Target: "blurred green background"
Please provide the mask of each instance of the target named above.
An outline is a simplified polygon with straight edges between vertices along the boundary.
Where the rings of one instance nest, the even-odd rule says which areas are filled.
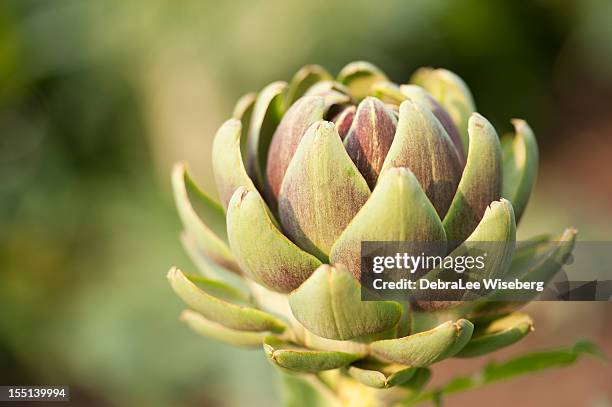
[[[510,117],[526,118],[538,136],[542,158],[538,186],[518,233],[524,237],[576,225],[583,240],[612,240],[612,2],[604,0],[476,1],[330,1],[320,0],[284,1],[60,0],[1,0],[0,5],[0,384],[70,384],[74,406],[280,406],[279,379],[261,352],[237,350],[198,337],[176,319],[182,306],[165,282],[165,272],[172,264],[194,271],[178,241],[180,227],[170,194],[169,169],[176,160],[187,160],[201,185],[214,192],[209,159],[212,137],[240,95],[279,79],[288,79],[302,64],[318,63],[335,72],[351,60],[366,59],[383,68],[395,82],[405,82],[418,66],[442,66],[457,72],[471,86],[479,111],[493,122],[500,133],[511,130]],[[485,390],[455,397],[453,405],[489,405],[492,396],[503,405],[568,405],[609,406],[612,399],[611,369],[593,361],[582,361],[575,367],[497,385]],[[608,304],[531,304],[539,331],[497,357],[590,338],[612,355],[612,307]],[[436,370],[439,380],[474,369],[485,361],[449,361]],[[561,382],[571,391],[559,392]]]

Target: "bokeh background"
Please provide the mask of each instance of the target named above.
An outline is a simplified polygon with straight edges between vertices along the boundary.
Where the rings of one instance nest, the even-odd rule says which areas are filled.
[[[518,233],[524,237],[576,225],[583,240],[612,240],[612,2],[605,0],[478,1],[474,0],[371,1],[283,0],[263,1],[83,0],[1,0],[0,5],[0,384],[70,384],[73,406],[280,406],[279,379],[261,352],[234,349],[199,337],[176,319],[182,306],[165,282],[165,271],[174,264],[193,270],[178,241],[180,227],[170,194],[169,171],[175,160],[187,160],[201,186],[214,192],[209,159],[213,134],[240,95],[278,79],[288,79],[302,64],[319,63],[335,72],[351,60],[366,59],[383,68],[395,82],[404,82],[420,66],[443,66],[460,74],[472,88],[479,111],[494,123],[500,134],[511,130],[510,117],[526,118],[537,134],[542,156],[537,188]],[[612,372],[607,366],[587,358],[575,366],[495,385],[451,398],[452,405],[510,405],[611,406]],[[498,359],[529,350],[569,344],[580,338],[589,338],[612,356],[612,307],[607,303],[540,303],[529,306],[536,317],[537,331],[521,343],[493,357]],[[436,369],[436,384],[458,373],[470,373],[489,359],[447,362]]]

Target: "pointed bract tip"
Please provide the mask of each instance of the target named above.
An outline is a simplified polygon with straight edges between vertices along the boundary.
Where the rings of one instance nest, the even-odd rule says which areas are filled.
[[[182,160],[174,163],[172,170],[172,172],[186,171],[187,167],[187,165],[186,161]]]
[[[173,280],[181,272],[176,266],[172,266],[169,270],[166,275],[166,278],[169,280]]]
[[[475,126],[479,128],[483,128],[488,124],[488,120],[483,116],[477,112],[473,112],[470,116],[468,124],[469,126],[471,125]]]
[[[234,192],[231,199],[230,200],[229,205],[236,208],[239,208],[250,193],[254,193],[247,188],[248,187],[243,186],[239,186]]]
[[[232,126],[239,127],[241,128],[242,126],[241,122],[239,119],[235,118],[231,118],[224,122],[222,126],[228,127]]]
[[[513,118],[509,121],[516,127],[527,125],[527,122],[523,119],[517,118]]]
[[[195,314],[197,314],[193,311],[188,309],[184,309],[179,315],[179,320],[183,322],[188,322],[189,319]]]

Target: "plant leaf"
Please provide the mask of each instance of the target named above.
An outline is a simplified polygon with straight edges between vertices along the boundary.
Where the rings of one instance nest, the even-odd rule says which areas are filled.
[[[338,264],[334,266],[323,265],[318,268],[309,279],[289,295],[289,304],[296,319],[310,331],[324,338],[339,340],[347,340],[370,334],[382,332],[396,325],[402,314],[402,308],[400,304],[392,301],[361,301],[361,287],[344,266]]]
[[[516,234],[516,227],[513,209],[509,201],[503,198],[498,201],[492,202],[486,209],[483,217],[476,228],[463,244],[456,249],[451,256],[456,255],[460,256],[472,252],[482,253],[483,247],[488,257],[485,263],[485,267],[481,269],[476,268],[469,270],[470,277],[479,279],[500,277],[504,275],[510,265],[515,246]]]
[[[232,117],[241,121],[241,126],[240,147],[243,163],[247,161],[248,137],[248,131],[251,118],[255,102],[257,97],[257,93],[252,92],[242,96],[235,105],[232,115]]]
[[[469,267],[465,266],[464,271],[438,268],[428,272],[424,278],[430,281],[443,280],[447,281],[466,280],[479,281],[498,278],[504,276],[510,265],[515,246],[516,230],[513,211],[510,202],[503,198],[499,201],[492,202],[486,210],[482,219],[472,234],[447,256],[451,258],[460,258],[486,256],[483,268],[476,265]],[[434,311],[455,307],[460,307],[457,311],[461,316],[474,307],[474,295],[480,298],[486,294],[485,287],[477,292],[470,290],[465,290],[461,299],[468,302],[462,304],[459,300],[460,296],[456,293],[456,301],[450,301],[447,294],[443,291],[430,292],[427,300],[423,299],[416,302],[423,310]]]
[[[456,149],[444,128],[429,109],[419,103],[409,99],[405,101],[400,105],[397,129],[393,143],[384,162],[383,169],[395,167],[407,167],[414,173],[423,190],[436,209],[439,216],[443,219],[455,194],[462,175],[462,167]]]
[[[462,166],[465,165],[466,152],[463,147],[463,142],[459,131],[449,114],[435,99],[432,95],[423,88],[416,85],[401,85],[399,89],[404,96],[422,104],[430,110],[439,121],[446,131],[452,141],[459,156],[460,162]]]
[[[332,119],[340,136],[343,141],[346,137],[354,119],[356,111],[356,108],[353,104],[345,108]]]
[[[422,388],[426,385],[429,380],[431,376],[431,371],[427,368],[417,368],[417,369],[412,378],[406,382],[400,385],[403,387],[411,390],[416,393],[420,392]]]
[[[491,362],[481,371],[469,376],[460,376],[452,380],[445,385],[413,396],[405,400],[401,405],[408,406],[432,400],[436,397],[444,396],[463,391],[477,389],[492,383],[551,368],[567,366],[576,362],[582,355],[590,355],[600,359],[606,359],[601,351],[593,344],[587,341],[579,341],[574,346],[550,351],[544,351],[528,353],[511,359],[502,363]]]
[[[218,131],[213,141],[212,154],[212,163],[214,175],[223,206],[226,209],[232,195],[237,188],[242,186],[254,188],[253,183],[246,171],[242,158],[240,147],[242,128],[240,121],[236,119],[230,119],[223,124]]]
[[[547,283],[551,280],[564,263],[565,259],[573,250],[577,234],[577,230],[573,228],[567,228],[555,241],[551,242],[549,250],[540,256],[528,263],[530,267],[526,271],[521,277],[521,281],[543,281]]]
[[[372,195],[334,244],[330,257],[332,262],[344,264],[357,279],[361,272],[361,241],[399,241],[418,242],[445,241],[445,233],[441,222],[434,208],[423,192],[415,176],[407,168],[390,168],[383,173]],[[439,244],[440,250],[444,250],[444,244]]]
[[[513,313],[495,320],[489,321],[483,326],[477,323],[475,332],[469,343],[454,357],[472,357],[481,356],[486,354],[508,346],[520,340],[534,329],[532,320],[528,315],[520,313]]]
[[[359,100],[374,94],[372,87],[375,83],[389,80],[387,76],[379,68],[368,62],[362,61],[358,61],[347,64],[339,73],[337,79],[339,82],[347,86],[352,96]]]
[[[375,185],[390,147],[393,141],[397,126],[397,120],[392,112],[379,100],[373,97],[366,97],[359,104],[350,128],[344,140],[344,146],[349,156],[365,179],[372,190]]]
[[[208,320],[202,315],[197,312],[190,310],[184,310],[181,315],[180,319],[191,327],[194,331],[203,336],[234,346],[245,347],[257,347],[261,346],[265,337],[269,336],[269,332],[258,332],[242,331],[229,328],[217,323]]]
[[[483,117],[475,113],[469,118],[469,131],[470,141],[466,165],[463,171],[462,177],[450,207],[443,221],[448,240],[458,242],[462,241],[470,235],[482,218],[487,207],[490,203],[499,199],[501,194],[502,167],[501,162],[501,149],[497,135],[492,125]]]
[[[347,373],[354,379],[367,386],[381,389],[388,388],[405,383],[412,378],[419,368],[394,364],[385,364],[363,363],[358,363],[347,368]]]
[[[183,273],[187,279],[208,294],[215,297],[235,304],[248,305],[252,305],[250,295],[242,289],[225,282],[197,275]]]
[[[190,177],[184,163],[176,163],[172,172],[172,182],[174,197],[178,212],[184,227],[194,239],[198,248],[206,256],[218,264],[236,273],[241,272],[227,244],[227,235],[225,229],[225,217],[222,207],[200,189]],[[197,205],[193,205],[190,195]],[[200,208],[197,213],[195,207]]]
[[[273,337],[269,337],[265,339],[263,347],[267,357],[274,364],[280,367],[294,372],[315,373],[322,371],[340,368],[346,366],[355,361],[366,356],[362,354],[353,354],[344,352],[311,350],[278,339]]]
[[[283,386],[283,401],[282,406],[287,407],[340,407],[339,405],[333,404],[336,400],[334,395],[327,388],[325,392],[320,391],[320,386],[324,386],[322,383],[318,386],[313,385],[316,376],[303,377],[306,375],[282,374]]]
[[[407,99],[407,96],[402,93],[398,85],[392,82],[378,82],[372,85],[372,89],[375,97],[376,97],[385,103],[399,106],[401,103]]]
[[[262,191],[264,187],[268,152],[273,134],[281,120],[284,112],[284,96],[287,86],[286,82],[279,81],[271,84],[264,88],[259,94],[256,100],[253,110],[249,128],[248,137],[246,171]]]
[[[273,290],[281,292],[288,292],[296,288],[311,275],[321,263],[318,259],[299,248],[278,230],[272,220],[265,204],[259,193],[240,187],[234,194],[228,207],[227,224],[230,246],[238,261],[242,270],[257,282]]]
[[[468,121],[470,117],[476,110],[472,95],[469,89],[465,83],[459,76],[452,72],[445,69],[419,68],[413,75],[410,82],[426,89],[449,114],[460,133],[462,138],[464,151],[467,151],[470,140],[468,138]]]
[[[506,278],[513,278],[523,276],[528,269],[536,263],[539,258],[553,247],[554,243],[551,242],[551,236],[547,235],[543,235],[535,238],[517,243],[512,259],[510,267],[506,274]]]
[[[181,233],[180,238],[183,248],[202,276],[212,279],[220,280],[234,286],[242,286],[244,282],[243,276],[223,267],[216,263],[202,252],[194,238],[190,235],[188,231],[185,230]]]
[[[271,315],[256,309],[234,304],[214,296],[201,289],[202,285],[199,286],[190,281],[179,269],[172,267],[168,273],[167,277],[173,289],[184,302],[196,311],[202,314],[206,319],[223,325],[228,328],[239,330],[261,332],[261,331],[280,332],[284,331],[285,327],[283,322]],[[218,281],[217,285],[223,284]]]
[[[535,181],[537,175],[538,163],[538,150],[536,140],[532,130],[526,122],[522,120],[516,119],[512,121],[515,128],[515,133],[512,137],[510,134],[502,139],[503,174],[502,191],[502,195],[512,202],[516,214],[517,224],[523,213]]]
[[[467,343],[471,337],[473,330],[473,325],[469,320],[461,319],[454,323],[451,321],[444,323],[433,329],[408,336],[402,338],[378,341],[371,343],[372,354],[383,360],[418,367],[426,367],[445,358],[452,356],[461,350]]]
[[[567,228],[562,234],[556,242],[551,242],[551,249],[546,253],[538,258],[537,262],[531,263],[532,264],[525,274],[518,279],[523,282],[535,282],[542,281],[545,285],[550,282],[565,263],[567,258],[571,253],[574,247],[577,233],[576,229],[572,228]]]
[[[332,76],[329,72],[319,65],[307,65],[298,70],[290,82],[285,95],[285,108],[287,109],[296,101],[301,97],[314,85],[320,82],[333,80]]]
[[[288,236],[301,247],[325,261],[333,244],[371,194],[368,185],[347,154],[333,123],[321,121],[312,125],[303,137],[285,174],[279,197],[279,217]]]
[[[518,260],[520,265],[515,265],[515,269],[510,268],[510,272],[512,276],[522,282],[543,282],[545,286],[551,281],[565,263],[565,259],[572,251],[574,247],[577,231],[573,228],[567,228],[555,241],[549,242],[547,246],[543,246],[548,250],[539,250],[534,253],[534,257]],[[508,312],[521,307],[529,300],[537,295],[535,292],[531,298],[525,298],[524,294],[519,297],[525,299],[522,301],[499,301],[500,296],[507,298],[509,291],[504,292],[495,292],[491,293],[485,298],[476,304],[473,311],[474,315],[484,315],[504,312]]]
[[[322,81],[317,83],[308,89],[304,96],[323,96],[332,100],[339,98],[345,101],[344,103],[351,103],[355,101],[350,95],[350,90],[344,85],[339,82],[335,81]]]
[[[294,103],[289,109],[283,117],[273,136],[268,154],[270,158],[267,164],[266,174],[267,178],[265,193],[267,201],[269,202],[273,209],[276,209],[277,201],[283,179],[285,175],[290,162],[293,156],[308,128],[314,123],[323,119],[326,110],[325,99],[321,96],[305,96]]]

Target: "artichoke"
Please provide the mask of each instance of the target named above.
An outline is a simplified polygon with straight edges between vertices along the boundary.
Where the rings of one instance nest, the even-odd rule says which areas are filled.
[[[561,260],[572,249],[576,231],[568,228],[555,240],[569,243],[561,246],[548,237],[516,245],[516,224],[522,215],[536,177],[538,153],[534,135],[525,120],[513,120],[514,132],[500,139],[491,123],[477,112],[467,84],[449,70],[425,68],[416,71],[407,85],[396,86],[379,68],[365,62],[353,62],[342,69],[335,79],[322,66],[310,65],[299,70],[290,82],[273,82],[257,94],[248,94],[238,101],[232,117],[220,127],[213,142],[212,162],[220,203],[198,188],[182,162],[174,167],[172,179],[176,203],[184,228],[182,243],[202,273],[194,276],[173,267],[167,275],[173,289],[189,307],[181,318],[200,334],[237,346],[262,347],[270,361],[284,371],[321,379],[349,405],[358,404],[350,395],[358,394],[362,405],[386,404],[391,391],[365,398],[364,388],[395,388],[405,392],[417,392],[429,378],[428,366],[447,358],[480,356],[514,343],[533,330],[531,317],[515,311],[524,303],[481,300],[456,304],[443,303],[419,304],[391,301],[360,301],[360,242],[370,241],[468,242],[473,241],[500,241],[504,249],[486,271],[494,276],[510,275],[528,279],[535,274],[549,280],[558,271]],[[459,249],[449,243],[448,252]]]

